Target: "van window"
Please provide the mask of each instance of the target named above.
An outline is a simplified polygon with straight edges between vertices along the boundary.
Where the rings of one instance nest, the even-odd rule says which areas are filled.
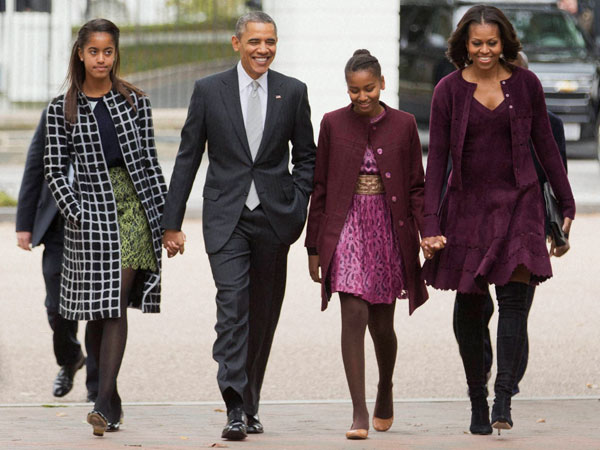
[[[508,18],[512,23],[516,30],[519,38],[523,44],[537,48],[576,49],[581,49],[585,48],[585,41],[581,33],[577,28],[573,20],[560,12],[522,11],[514,10],[505,12]]]

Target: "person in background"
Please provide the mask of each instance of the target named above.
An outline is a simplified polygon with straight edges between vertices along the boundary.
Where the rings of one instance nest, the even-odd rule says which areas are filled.
[[[393,403],[392,380],[396,360],[397,342],[394,330],[394,314],[397,298],[408,299],[410,314],[427,300],[427,293],[420,276],[419,235],[422,219],[424,177],[420,144],[415,120],[412,115],[392,108],[380,101],[380,93],[386,87],[378,60],[366,50],[356,50],[345,66],[345,76],[351,105],[326,114],[322,120],[318,144],[313,193],[311,199],[305,245],[308,250],[309,273],[313,281],[321,283],[322,309],[326,308],[332,292],[339,292],[342,321],[342,355],[353,406],[353,423],[346,435],[347,439],[364,439],[368,438],[369,418],[365,397],[365,375],[364,336],[367,325],[373,340],[379,371],[378,393],[373,415],[373,428],[378,431],[387,431],[393,424]]]
[[[77,337],[78,325],[77,321],[67,320],[59,315],[60,292],[60,281],[63,251],[63,220],[58,211],[55,201],[44,179],[43,159],[46,133],[46,109],[44,109],[28,150],[25,167],[18,199],[16,218],[16,229],[17,245],[24,250],[31,252],[31,248],[43,244],[42,269],[46,291],[45,305],[49,324],[53,332],[53,348],[56,361],[60,368],[53,384],[53,396],[62,398],[71,391],[75,374],[85,363],[87,372],[86,384],[88,401],[95,401],[98,387],[98,372],[97,363],[88,350],[86,358],[83,354]]]
[[[70,57],[66,94],[56,98],[48,105],[44,175],[65,222],[60,314],[67,320],[87,320],[88,347],[99,366],[99,388],[93,410],[87,415],[87,422],[92,425],[94,435],[101,436],[107,431],[119,431],[123,413],[116,381],[125,351],[128,330],[127,317],[128,306],[138,308],[147,313],[160,313],[161,283],[161,218],[166,186],[156,152],[150,102],[142,91],[118,77],[120,59],[118,27],[106,19],[94,19],[83,25],[78,32]],[[72,182],[69,175],[69,166],[73,171]]]
[[[458,70],[441,80],[434,90],[431,113],[429,150],[425,186],[424,229],[421,245],[427,259],[422,270],[426,282],[434,288],[457,291],[456,325],[460,352],[466,375],[472,411],[470,430],[472,434],[490,434],[493,429],[512,429],[511,398],[527,335],[527,295],[530,284],[537,284],[551,277],[552,271],[546,241],[542,195],[529,144],[531,139],[539,160],[557,197],[564,219],[564,231],[568,234],[575,211],[575,204],[565,169],[551,131],[541,83],[533,73],[508,62],[516,59],[521,46],[513,26],[499,8],[479,4],[467,10],[448,41],[448,56]],[[486,390],[484,305],[489,284],[495,284],[499,313],[497,339],[497,374],[494,386],[495,397],[490,420]],[[439,199],[445,181],[449,155],[452,159],[452,169],[444,199]],[[549,253],[560,257],[569,250],[569,243],[558,247],[552,242]]]

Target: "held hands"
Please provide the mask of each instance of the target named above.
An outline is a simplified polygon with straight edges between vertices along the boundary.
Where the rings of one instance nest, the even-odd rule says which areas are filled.
[[[321,283],[320,268],[320,260],[319,255],[308,255],[308,259],[309,273],[313,281],[317,283]]]
[[[27,251],[31,251],[32,234],[33,233],[24,231],[20,231],[16,233],[17,237],[17,246]]]
[[[447,240],[445,236],[435,236],[423,238],[420,244],[424,255],[425,259],[432,259],[436,251],[442,250],[445,246]]]
[[[551,244],[549,255],[559,257],[563,256],[570,248],[570,244],[567,238],[566,245],[560,246],[555,246],[554,240],[549,237],[549,240]],[[572,222],[572,218],[564,217],[563,230],[568,237],[570,230]]]
[[[170,258],[174,256],[178,253],[183,254],[186,239],[186,235],[182,231],[172,230],[165,230],[163,237],[163,246],[167,251],[167,256]]]

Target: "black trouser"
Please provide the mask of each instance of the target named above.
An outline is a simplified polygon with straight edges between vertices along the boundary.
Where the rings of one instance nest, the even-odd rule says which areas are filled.
[[[44,249],[42,260],[42,268],[46,290],[45,305],[50,326],[53,331],[53,348],[58,366],[70,365],[76,363],[82,353],[80,344],[77,338],[78,322],[64,319],[59,313],[61,274],[63,251],[63,223],[61,218],[57,215],[50,226],[43,239]],[[97,392],[97,363],[89,357],[89,353],[86,361],[87,375],[86,385],[89,392]]]
[[[504,395],[508,392],[512,395],[517,384],[525,371],[527,358],[524,354],[527,342],[527,318],[533,296],[534,289],[521,283],[508,283],[506,286],[496,286],[499,310],[499,318],[497,342],[498,358],[498,374],[495,387],[497,395],[499,390]],[[482,395],[486,381],[486,375],[491,368],[492,352],[488,324],[494,308],[488,291],[486,295],[457,293],[454,312],[454,329],[465,371],[470,393],[474,395]]]
[[[217,337],[213,347],[213,357],[219,364],[217,380],[224,399],[229,409],[241,400],[246,413],[252,415],[258,412],[260,393],[273,338],[279,317],[285,290],[288,246],[279,240],[260,206],[252,211],[245,208],[232,236],[218,252],[208,255],[217,291],[217,323],[215,327]]]
[[[494,307],[492,298],[489,291],[485,296],[483,308],[483,318],[485,326],[484,335],[484,365],[486,374],[491,372],[493,361],[493,352],[489,329],[489,323],[494,311]],[[524,376],[527,367],[529,350],[528,339],[528,335],[526,335],[525,343],[522,356],[516,376],[516,381],[513,390],[513,395],[517,395],[520,391],[518,386]],[[528,287],[527,300],[527,314],[529,314],[535,293],[536,286],[531,285]],[[457,323],[457,299],[455,299],[453,322],[453,327],[455,336],[458,342]]]

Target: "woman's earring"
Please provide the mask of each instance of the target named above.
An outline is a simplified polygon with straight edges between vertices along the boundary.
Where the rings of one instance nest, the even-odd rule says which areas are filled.
[[[470,53],[467,53],[467,61],[468,63],[472,63],[472,59]]]
[[[502,53],[499,55],[500,59],[505,59],[503,53]]]

